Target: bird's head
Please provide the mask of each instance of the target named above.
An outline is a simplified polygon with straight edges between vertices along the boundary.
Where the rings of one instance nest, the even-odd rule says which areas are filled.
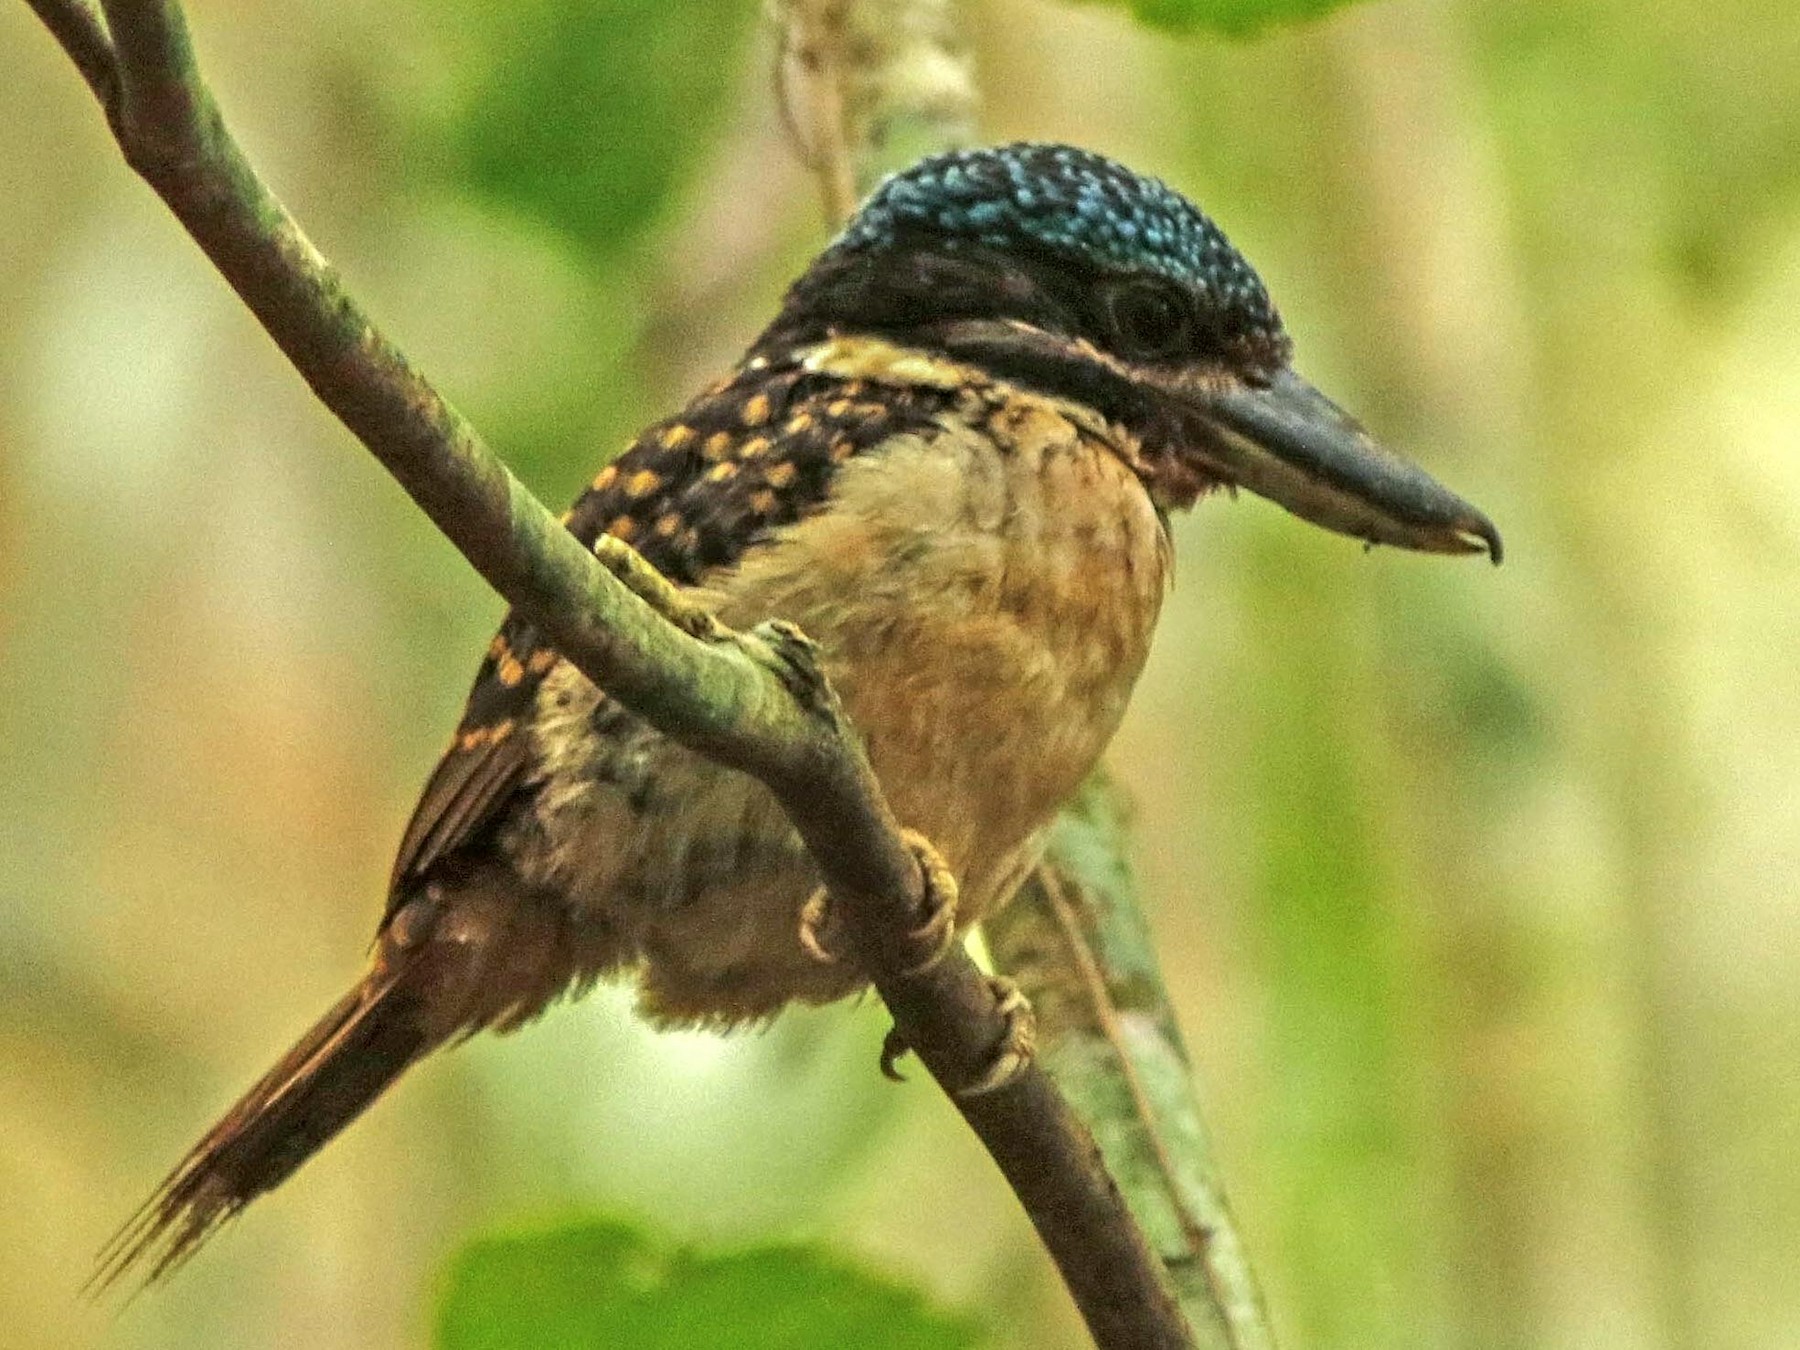
[[[1131,431],[1144,448],[1140,470],[1159,503],[1185,506],[1209,486],[1240,485],[1321,526],[1376,543],[1442,553],[1485,551],[1498,562],[1502,543],[1491,521],[1414,466],[1378,445],[1361,426],[1293,370],[1291,341],[1258,275],[1209,218],[1176,191],[1096,154],[1061,145],[1020,144],[937,155],[883,181],[842,233],[792,287],[770,337],[784,342],[840,334],[872,334],[945,355],[1011,382],[1088,406]]]

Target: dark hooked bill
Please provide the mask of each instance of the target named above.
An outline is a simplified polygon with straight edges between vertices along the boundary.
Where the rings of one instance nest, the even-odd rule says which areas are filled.
[[[1198,396],[1195,404],[1205,441],[1193,449],[1224,479],[1265,497],[1311,523],[1372,542],[1439,554],[1486,551],[1496,565],[1504,550],[1499,532],[1486,515],[1432,479],[1424,471],[1378,444],[1358,422],[1291,369],[1282,369],[1267,386],[1235,385]]]

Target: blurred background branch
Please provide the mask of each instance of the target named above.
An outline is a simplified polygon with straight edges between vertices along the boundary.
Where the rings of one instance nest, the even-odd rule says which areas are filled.
[[[769,0],[769,10],[780,35],[776,91],[800,156],[819,181],[827,219],[837,225],[846,220],[859,199],[879,177],[926,154],[975,142],[980,101],[971,52],[957,22],[954,0]]]
[[[1273,1341],[1247,1252],[1228,1205],[1194,1086],[1192,1072],[1126,859],[1127,828],[1118,790],[1100,770],[1055,826],[1044,861],[1021,891],[984,929],[997,969],[1017,979],[1039,1012],[1040,1049],[1045,1065],[1097,1137],[1114,1177],[1165,1263],[1199,1345],[1220,1350],[1272,1350]],[[907,128],[907,159],[972,140],[979,102],[971,65],[943,0],[782,0],[772,9],[782,27],[780,84],[800,151],[819,180],[829,220],[840,225],[887,164],[895,127]]]
[[[1126,855],[1129,828],[1119,791],[1103,773],[1095,775],[1055,824],[1045,858],[1016,898],[983,927],[998,967],[1017,978],[1038,1012],[1040,1047],[1047,1068],[1097,1136],[1107,1163],[1167,1266],[1199,1344],[1213,1350],[1272,1350],[1275,1344],[1248,1252],[1231,1212],[1200,1105],[1193,1073]]]

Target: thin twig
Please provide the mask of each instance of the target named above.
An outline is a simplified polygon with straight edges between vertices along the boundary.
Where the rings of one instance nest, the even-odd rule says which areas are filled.
[[[597,560],[635,595],[651,607],[664,619],[691,637],[709,642],[729,641],[734,635],[712,612],[696,602],[648,562],[640,553],[615,535],[602,534],[594,541],[593,552]]]
[[[671,738],[767,784],[809,848],[849,927],[854,953],[887,1003],[898,1029],[988,1147],[1056,1260],[1100,1347],[1185,1347],[1192,1343],[1154,1256],[1106,1171],[1092,1138],[1044,1073],[1033,1065],[1000,1090],[965,1099],[955,1091],[976,1079],[1006,1030],[985,979],[960,949],[927,972],[909,972],[907,935],[917,923],[923,879],[850,728],[797,632],[766,624],[756,634],[701,640],[671,624],[597,561],[509,473],[466,422],[373,324],[334,271],[256,175],[230,134],[197,67],[177,0],[105,0],[119,93],[108,117],[125,157],[163,199],[319,397],[370,450],[491,585],[547,632],[559,650],[608,694]],[[78,61],[95,56],[80,0],[34,0],[50,29]]]
[[[116,113],[119,94],[117,69],[109,36],[99,12],[89,0],[26,0],[29,5],[57,40],[83,77],[111,123]]]

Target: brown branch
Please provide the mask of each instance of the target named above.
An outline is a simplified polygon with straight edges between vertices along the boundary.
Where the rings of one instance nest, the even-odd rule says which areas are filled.
[[[229,133],[195,62],[181,7],[173,0],[105,0],[111,52],[83,0],[32,0],[35,9],[96,90],[126,160],[167,204],[325,405],[357,436],[491,585],[547,632],[562,653],[608,693],[671,738],[767,784],[805,841],[850,928],[851,942],[905,1037],[987,1146],[1049,1247],[1099,1346],[1123,1349],[1189,1346],[1189,1336],[1157,1263],[1104,1167],[1091,1137],[1043,1072],[1034,1066],[997,1092],[961,1099],[956,1088],[975,1080],[1006,1030],[984,978],[960,949],[930,971],[908,974],[905,935],[917,924],[923,881],[852,730],[817,670],[809,643],[784,624],[697,637],[667,621],[640,597],[646,564],[608,557],[639,582],[635,592],[580,546],[510,474],[472,429],[377,328],[254,171]]]

